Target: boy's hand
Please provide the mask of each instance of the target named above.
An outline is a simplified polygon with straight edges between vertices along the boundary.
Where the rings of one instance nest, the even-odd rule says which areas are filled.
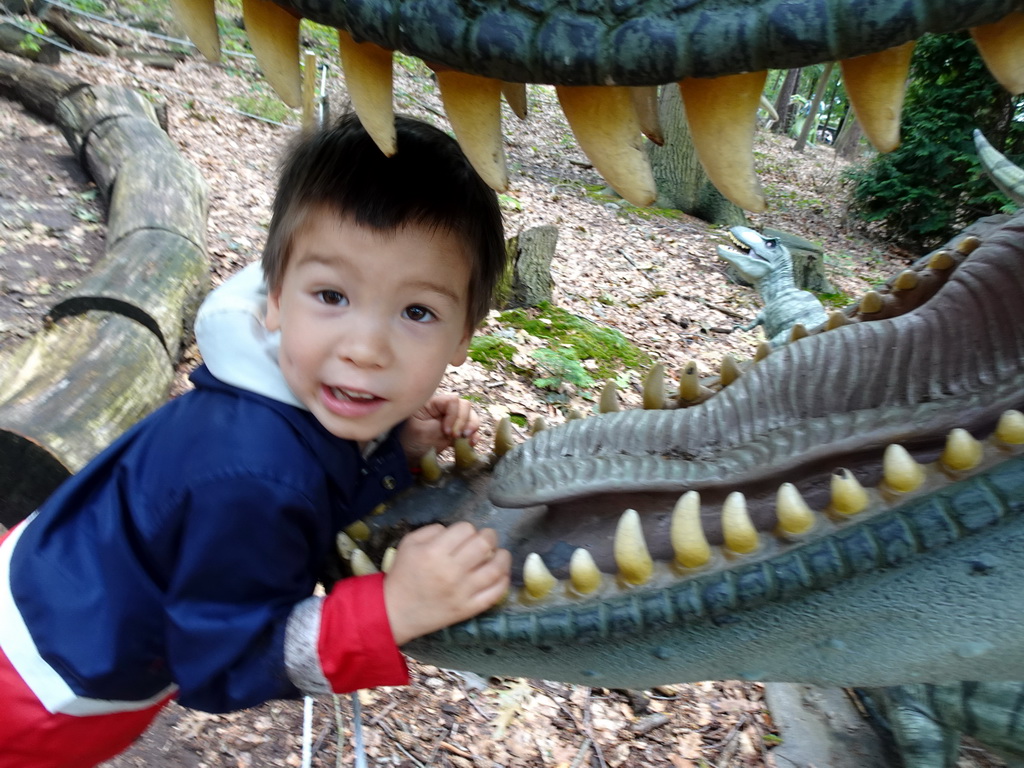
[[[498,548],[498,537],[493,529],[476,530],[469,522],[459,522],[447,528],[437,523],[410,532],[400,543],[393,564],[384,581],[384,593],[386,609],[396,644],[400,646],[413,639],[474,616],[498,602],[508,590],[511,556],[507,550]]]
[[[433,447],[438,454],[452,445],[457,437],[467,437],[471,445],[475,445],[478,439],[479,418],[469,402],[451,394],[439,394],[433,396],[420,410],[407,420],[399,438],[407,458],[412,463],[416,462]]]

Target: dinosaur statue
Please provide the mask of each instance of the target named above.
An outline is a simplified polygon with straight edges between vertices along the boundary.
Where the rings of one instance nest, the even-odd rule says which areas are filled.
[[[1024,678],[1024,394],[1024,257],[1024,213],[983,221],[803,339],[779,348],[720,393],[693,408],[607,414],[551,429],[508,451],[492,469],[471,465],[419,489],[368,522],[362,546],[375,558],[411,524],[460,518],[497,527],[516,558],[516,588],[499,609],[409,645],[414,657],[448,667],[618,687],[710,679],[778,680],[875,687]],[[709,176],[727,197],[751,211],[765,207],[749,151],[766,72],[840,58],[847,90],[869,138],[882,151],[898,144],[898,115],[913,40],[924,33],[970,29],[993,75],[1013,93],[1024,91],[1024,0],[694,0],[686,3],[536,0],[245,0],[244,11],[252,45],[269,80],[289,104],[300,101],[299,16],[337,27],[350,100],[383,152],[392,152],[391,55],[397,49],[434,65],[452,127],[481,175],[498,190],[508,185],[500,133],[500,95],[523,115],[526,82],[552,83],[580,145],[608,182],[634,204],[655,199],[632,90],[678,82],[696,148]],[[210,58],[219,46],[212,0],[173,0],[192,38]],[[1014,723],[1022,705],[1016,697],[1010,711]]]
[[[815,328],[825,323],[828,317],[823,305],[811,292],[797,288],[794,281],[791,253],[778,239],[762,237],[757,231],[737,225],[729,230],[730,239],[743,250],[738,251],[722,246],[717,247],[717,254],[736,269],[741,278],[753,284],[764,301],[764,307],[751,323],[738,326],[739,330],[749,330],[762,325],[765,336],[774,347],[789,341],[793,327],[799,325],[805,328]]]

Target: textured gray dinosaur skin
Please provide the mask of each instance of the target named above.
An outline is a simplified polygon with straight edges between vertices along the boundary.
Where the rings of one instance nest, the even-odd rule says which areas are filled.
[[[704,77],[802,66],[876,52],[916,39],[926,32],[947,32],[993,22],[1024,6],[1019,0],[910,0],[906,2],[881,2],[870,0],[829,0],[797,2],[790,0],[677,0],[571,2],[567,0],[449,0],[440,3],[433,0],[274,0],[307,18],[352,32],[353,37],[423,58],[427,62],[508,81],[576,85],[659,85],[690,76]]]

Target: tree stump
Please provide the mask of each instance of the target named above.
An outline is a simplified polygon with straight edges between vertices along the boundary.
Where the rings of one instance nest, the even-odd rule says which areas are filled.
[[[835,290],[826,277],[824,269],[823,251],[821,247],[797,235],[772,228],[764,228],[761,232],[765,238],[778,238],[787,248],[791,255],[794,281],[797,287],[806,290],[822,293],[831,293]]]
[[[511,269],[511,278],[506,295],[498,300],[502,308],[535,307],[542,303],[550,301],[554,283],[550,273],[550,265],[555,252],[558,234],[557,227],[550,224],[525,230],[507,241],[506,248],[510,255]]]

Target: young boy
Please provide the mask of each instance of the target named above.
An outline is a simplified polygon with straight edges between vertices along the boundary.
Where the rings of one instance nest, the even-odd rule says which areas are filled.
[[[507,590],[510,559],[491,529],[477,531],[467,523],[420,528],[403,539],[389,574],[342,579],[325,599],[312,595],[338,531],[411,482],[408,466],[430,448],[443,449],[458,435],[475,433],[478,423],[467,402],[434,392],[448,364],[462,364],[473,329],[486,312],[493,287],[504,266],[502,227],[495,195],[477,177],[453,140],[423,123],[398,117],[398,154],[384,158],[354,117],[346,117],[330,130],[304,136],[285,157],[262,263],[268,291],[265,329],[256,318],[247,332],[223,334],[232,327],[231,289],[207,316],[203,351],[212,365],[193,372],[194,390],[169,403],[125,434],[0,542],[0,768],[75,768],[94,765],[128,747],[169,699],[212,713],[245,708],[276,698],[409,682],[398,645],[486,610]]]

